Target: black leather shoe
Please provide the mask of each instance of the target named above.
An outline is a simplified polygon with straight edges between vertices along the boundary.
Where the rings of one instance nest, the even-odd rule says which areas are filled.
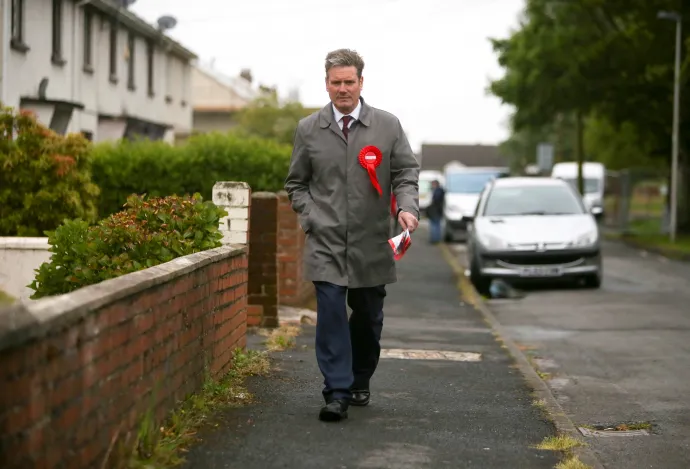
[[[319,419],[323,421],[331,422],[335,422],[348,418],[348,411],[347,413],[348,406],[347,401],[339,399],[335,399],[330,402],[322,407],[319,414]]]
[[[356,406],[367,406],[370,401],[370,390],[352,390],[352,396],[350,402],[351,405]]]

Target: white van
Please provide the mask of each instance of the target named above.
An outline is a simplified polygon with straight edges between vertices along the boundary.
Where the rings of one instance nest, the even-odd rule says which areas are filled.
[[[424,213],[426,209],[430,204],[432,199],[432,192],[431,183],[436,179],[443,188],[444,184],[444,177],[442,172],[435,170],[422,170],[419,174],[419,205],[420,213]]]
[[[605,166],[601,163],[595,162],[584,162],[582,168],[584,183],[584,193],[583,200],[586,207],[596,218],[601,218],[604,213],[603,203],[605,186],[606,172]],[[577,191],[578,166],[576,162],[564,162],[557,163],[552,167],[551,177],[562,179],[572,184]]]

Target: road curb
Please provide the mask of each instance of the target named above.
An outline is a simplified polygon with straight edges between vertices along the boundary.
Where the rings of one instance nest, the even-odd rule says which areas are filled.
[[[548,386],[545,381],[541,379],[532,366],[526,356],[512,340],[466,276],[463,267],[456,257],[445,244],[441,244],[440,248],[445,259],[458,279],[458,288],[463,298],[481,313],[485,321],[492,329],[496,335],[506,347],[516,363],[517,367],[526,380],[528,385],[532,388],[537,399],[542,399],[550,417],[559,433],[570,436],[586,445],[587,443],[572,421],[565,413]],[[605,469],[592,450],[587,446],[580,446],[572,450],[573,455],[579,456],[579,460],[595,469]]]

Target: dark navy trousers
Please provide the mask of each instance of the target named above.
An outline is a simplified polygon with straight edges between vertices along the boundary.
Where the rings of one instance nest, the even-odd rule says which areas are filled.
[[[332,399],[349,399],[353,390],[369,389],[369,382],[377,367],[380,355],[380,341],[383,324],[383,305],[386,292],[384,285],[373,287],[351,289],[325,282],[314,282],[317,302],[316,351],[317,362],[324,377],[323,395],[327,402]],[[348,320],[347,305],[353,310]]]

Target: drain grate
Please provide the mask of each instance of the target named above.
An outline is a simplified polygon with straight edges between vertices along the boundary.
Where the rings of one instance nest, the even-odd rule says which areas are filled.
[[[456,352],[450,351],[428,350],[393,349],[392,349],[381,349],[381,358],[405,359],[416,360],[439,360],[452,361],[473,362],[477,362],[481,360],[481,354],[472,352]]]
[[[624,437],[645,436],[649,436],[652,425],[646,422],[641,423],[622,423],[611,425],[601,425],[585,426],[577,427],[584,437]]]

